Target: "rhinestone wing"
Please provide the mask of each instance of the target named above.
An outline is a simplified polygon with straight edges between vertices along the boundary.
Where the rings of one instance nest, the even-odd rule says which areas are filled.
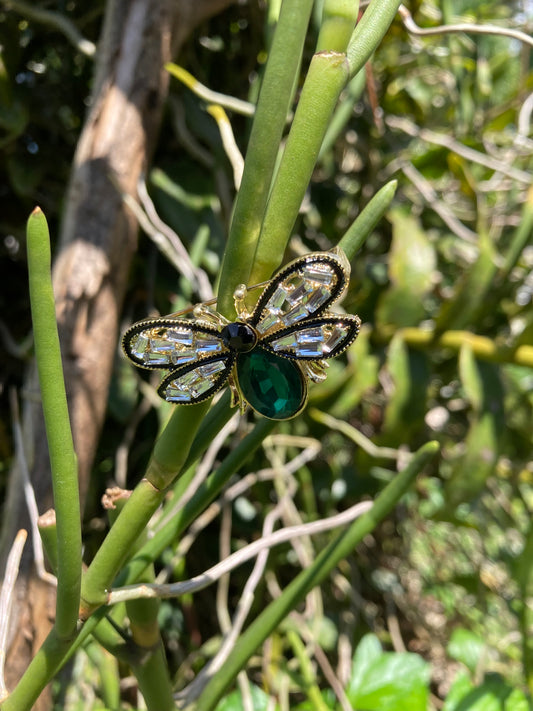
[[[163,369],[171,371],[163,380],[158,389],[158,394],[167,401],[186,404],[197,403],[207,399],[224,385],[233,367],[235,356],[223,343],[218,328],[205,323],[173,318],[159,318],[137,322],[125,332],[122,343],[124,351],[129,359],[138,366],[147,369]]]
[[[351,268],[343,252],[333,251],[326,253],[313,253],[293,261],[278,273],[266,287],[255,308],[250,321],[259,333],[261,346],[282,356],[298,360],[320,360],[334,357],[344,351],[355,339],[359,333],[360,319],[356,316],[335,314],[325,311],[329,306],[342,298],[347,288]]]
[[[317,318],[309,318],[297,324],[274,332],[260,342],[263,347],[285,357],[300,360],[320,360],[332,358],[338,355],[348,348],[358,335],[360,327],[360,320],[358,316],[352,315],[344,315],[326,314]]]
[[[341,298],[344,294],[348,285],[350,269],[348,261],[342,252],[311,253],[293,261],[276,274],[263,291],[248,322],[257,330],[261,342],[275,332],[290,328],[310,317],[317,317],[325,312],[328,306]]]

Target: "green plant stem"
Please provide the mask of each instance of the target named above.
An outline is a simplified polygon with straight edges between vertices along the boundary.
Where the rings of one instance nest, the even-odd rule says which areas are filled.
[[[359,4],[358,0],[324,0],[320,30],[317,42],[316,52],[326,51],[341,52],[346,52],[347,46],[354,29],[357,19],[359,10]]]
[[[30,216],[27,226],[27,238],[29,285],[35,350],[50,459],[57,532],[57,592],[55,629],[59,639],[70,640],[75,634],[80,596],[82,551],[80,509],[76,459],[71,430],[64,381],[51,276],[51,260],[49,232],[45,216],[37,207]]]
[[[375,528],[378,523],[390,512],[413,483],[416,477],[435,455],[438,450],[438,442],[429,442],[419,449],[405,469],[398,474],[385,488],[376,499],[372,509],[355,521],[319,553],[312,565],[300,573],[287,587],[280,596],[267,607],[241,636],[222,668],[208,683],[190,711],[212,711],[226,690],[246,664],[254,652],[275,629],[291,610],[295,608],[314,587],[322,583],[341,560],[351,554],[358,543]]]
[[[210,401],[199,404],[183,407],[176,407],[156,442],[144,477],[156,488],[162,490],[170,486],[180,472],[184,471],[187,465],[187,461],[198,431],[203,420],[206,416],[210,405]]]
[[[149,656],[145,663],[133,668],[136,677],[148,711],[176,711],[176,704],[173,697],[169,679],[166,660],[164,650],[161,642]]]
[[[344,54],[325,52],[313,56],[284,151],[268,203],[256,251],[252,272],[250,277],[251,283],[258,283],[269,278],[282,261],[284,252],[314,168],[327,126],[339,96],[348,79],[348,66]]]
[[[100,695],[107,711],[120,711],[120,677],[118,665],[118,660],[110,653],[95,642],[86,646],[85,649],[89,658],[98,671],[100,678]]]
[[[251,283],[248,278],[252,269],[254,254],[270,189],[278,151],[293,92],[312,6],[312,0],[285,0],[282,5],[264,76],[251,132],[241,184],[236,202],[222,267],[218,297],[218,310],[228,318],[234,317],[233,291],[239,283]]]
[[[327,128],[319,153],[317,161],[321,161],[332,148],[339,136],[344,133],[346,126],[353,115],[354,105],[361,96],[366,84],[366,74],[364,70],[360,70],[349,82],[341,95],[339,104],[335,110]]]
[[[464,345],[468,345],[472,350],[476,358],[496,363],[512,363],[529,367],[533,367],[533,346],[527,345],[520,345],[515,349],[500,345],[490,338],[474,334],[468,331],[458,330],[450,330],[438,335],[431,330],[421,329],[413,327],[401,329],[399,333],[404,342],[414,348],[426,349],[431,347],[440,348],[447,348],[459,352]],[[376,334],[376,339],[380,342],[386,342],[394,334],[381,332]]]
[[[287,632],[287,637],[290,644],[298,661],[304,684],[304,688],[310,702],[314,711],[329,711],[330,707],[324,702],[309,658],[304,644],[295,630],[289,629]]]
[[[350,261],[354,258],[356,254],[388,209],[393,198],[397,187],[397,180],[392,180],[382,187],[373,197],[361,212],[346,232],[338,244],[344,251]]]
[[[138,484],[117,520],[97,552],[84,577],[82,588],[82,613],[85,619],[101,604],[105,602],[106,593],[121,566],[130,555],[132,547],[164,497],[166,489],[181,470],[186,461],[201,420],[207,411],[208,403],[175,409],[166,426],[157,441],[147,469],[146,477]]]
[[[144,478],[136,487],[125,505],[123,510],[110,530],[86,572],[82,586],[82,598],[80,613],[82,619],[87,619],[94,610],[106,601],[106,592],[111,585],[116,573],[131,553],[130,548],[141,534],[155,511],[163,499],[165,492],[156,488]]]
[[[354,77],[363,67],[377,48],[393,20],[401,3],[401,0],[372,0],[355,29],[348,45],[347,54],[350,78]]]

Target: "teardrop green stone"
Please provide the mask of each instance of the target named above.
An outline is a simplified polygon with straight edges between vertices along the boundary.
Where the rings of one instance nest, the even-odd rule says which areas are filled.
[[[239,387],[245,399],[256,412],[270,419],[282,420],[291,418],[299,412],[305,403],[307,395],[307,386],[301,370],[295,362],[277,355],[260,347],[256,347],[253,351],[239,354],[237,361],[237,375]]]

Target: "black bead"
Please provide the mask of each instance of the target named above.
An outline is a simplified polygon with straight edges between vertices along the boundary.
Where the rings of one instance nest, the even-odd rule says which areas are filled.
[[[245,323],[235,322],[226,325],[222,330],[220,334],[223,342],[226,347],[235,352],[241,353],[250,351],[255,347],[257,340],[257,335],[254,329]]]

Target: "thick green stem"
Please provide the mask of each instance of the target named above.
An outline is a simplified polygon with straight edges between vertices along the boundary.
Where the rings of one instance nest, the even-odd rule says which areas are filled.
[[[30,711],[53,674],[65,657],[72,645],[71,640],[58,638],[57,631],[54,627],[33,659],[19,682],[9,697],[0,704],[1,711]]]
[[[81,615],[84,620],[99,606],[106,602],[106,592],[111,586],[113,580],[120,567],[131,554],[130,548],[142,533],[154,512],[162,501],[165,492],[155,488],[151,483],[143,479],[134,490],[92,561],[83,579]]]
[[[176,711],[176,704],[173,698],[164,650],[162,644],[159,644],[155,650],[150,655],[145,663],[133,668],[136,677],[148,711]]]
[[[305,82],[285,149],[268,204],[255,256],[250,282],[257,283],[269,278],[282,261],[284,252],[314,168],[327,127],[338,98],[348,79],[348,66],[345,55],[332,52],[324,52],[314,56]]]
[[[266,68],[249,142],[241,184],[236,202],[227,246],[225,252],[220,281],[218,310],[229,319],[234,316],[233,291],[239,283],[251,283],[248,279],[251,271],[257,242],[270,189],[278,152],[293,92],[312,6],[312,0],[285,0],[282,5]]]
[[[411,486],[416,477],[435,455],[438,450],[438,442],[429,442],[418,450],[406,468],[402,471],[388,484],[375,501],[372,509],[351,524],[348,529],[335,538],[317,557],[311,566],[301,572],[287,587],[280,596],[269,605],[240,637],[224,665],[215,676],[211,679],[194,705],[194,711],[212,711],[222,696],[255,651],[282,621],[305,597],[314,587],[321,584],[341,560],[351,554],[358,543],[375,528],[378,523],[389,513]]]
[[[58,579],[55,628],[59,639],[71,639],[75,634],[80,596],[82,551],[80,510],[77,468],[66,397],[51,277],[51,261],[49,232],[45,216],[37,207],[30,216],[27,226],[27,238],[29,285],[35,349],[50,459],[57,530],[57,575]]]
[[[145,477],[155,488],[162,490],[170,486],[179,473],[183,471],[198,430],[209,409],[210,401],[201,404],[184,407],[176,407],[164,429],[157,440],[146,472]]]

